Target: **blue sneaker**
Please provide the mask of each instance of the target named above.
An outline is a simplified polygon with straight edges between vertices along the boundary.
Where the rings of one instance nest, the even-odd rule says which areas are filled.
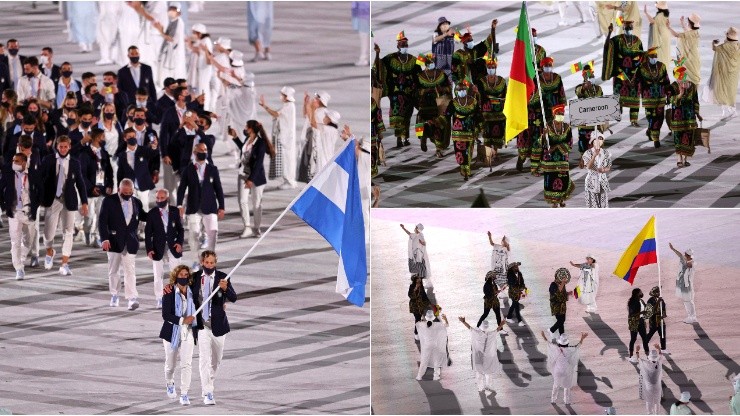
[[[173,383],[168,383],[166,387],[167,395],[170,399],[176,399],[177,397],[177,395],[175,389],[175,384]]]
[[[204,398],[204,404],[207,405],[215,405],[216,403],[212,393],[207,393]]]
[[[182,394],[180,397],[180,404],[184,406],[190,405],[190,403],[189,398],[187,394]]]

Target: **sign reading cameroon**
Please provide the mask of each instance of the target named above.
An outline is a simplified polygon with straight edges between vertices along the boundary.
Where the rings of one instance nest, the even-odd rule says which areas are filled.
[[[610,95],[612,96],[595,97],[570,100],[569,104],[570,122],[571,126],[593,126],[602,124],[610,121],[619,122],[621,119],[621,107],[619,101],[619,95]]]

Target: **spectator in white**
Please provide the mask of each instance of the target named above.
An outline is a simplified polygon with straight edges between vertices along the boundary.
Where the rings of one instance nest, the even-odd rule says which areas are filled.
[[[99,13],[97,22],[96,37],[100,50],[101,59],[95,62],[96,65],[109,65],[116,64],[121,65],[125,62],[122,59],[120,48],[114,48],[118,37],[119,27],[119,23],[124,5],[122,2],[114,1],[98,1]]]
[[[564,391],[564,404],[568,405],[572,403],[571,398],[571,390],[573,386],[577,384],[577,372],[580,355],[580,346],[588,334],[584,332],[581,336],[579,343],[574,346],[570,346],[568,336],[564,333],[560,334],[557,341],[551,341],[546,335],[544,331],[540,332],[548,347],[548,368],[552,374],[553,378],[553,388],[551,396],[551,403],[555,404],[561,387]]]
[[[416,323],[417,330],[420,343],[420,351],[421,355],[416,380],[420,381],[429,367],[434,369],[433,380],[440,380],[442,366],[448,363],[447,344],[448,337],[447,334],[448,321],[444,314],[441,315],[443,323],[436,319],[432,310],[427,310],[425,317],[425,321],[421,321]]]
[[[79,211],[82,216],[86,216],[88,212],[87,196],[84,180],[81,174],[80,165],[78,161],[70,156],[71,142],[68,136],[59,136],[56,140],[58,153],[47,155],[43,160],[41,167],[41,204],[45,209],[44,236],[46,250],[45,269],[50,270],[53,266],[53,260],[56,253],[53,247],[57,226],[61,220],[63,231],[62,254],[62,262],[59,272],[62,276],[71,275],[69,264],[73,243],[74,219],[79,206]]]
[[[260,106],[264,108],[270,115],[274,119],[273,123],[272,136],[276,152],[276,157],[271,159],[269,177],[271,179],[281,178],[283,183],[278,187],[281,189],[293,189],[296,185],[296,169],[298,158],[296,151],[296,134],[295,130],[296,124],[295,102],[294,95],[295,91],[293,87],[285,86],[280,91],[280,96],[282,103],[282,107],[278,110],[274,110],[267,106],[265,102],[264,96],[260,96]]]
[[[314,142],[313,161],[314,165],[311,171],[315,174],[322,170],[336,154],[343,144],[340,131],[338,127],[338,123],[341,117],[339,113],[335,110],[327,109],[324,114],[323,120],[313,119],[312,126],[316,131],[314,134]]]
[[[145,243],[147,255],[152,262],[154,281],[154,292],[158,309],[162,309],[163,283],[163,277],[165,258],[166,257],[169,271],[179,265],[182,257],[184,238],[184,231],[179,213],[176,207],[169,205],[169,190],[160,188],[156,193],[156,206],[148,212],[145,230]]]
[[[501,339],[501,332],[506,322],[502,320],[498,327],[494,331],[489,331],[489,322],[486,320],[482,321],[479,328],[471,327],[466,321],[464,317],[459,317],[460,322],[462,322],[471,333],[471,350],[473,369],[476,374],[476,381],[479,393],[488,390],[494,393],[493,380],[494,376],[502,371],[502,366],[496,351],[504,353],[504,345]]]
[[[165,29],[160,23],[156,21],[152,24],[161,34],[164,40],[158,54],[158,63],[159,69],[157,73],[158,78],[157,83],[163,85],[164,80],[169,77],[178,78],[182,78],[186,76],[187,72],[185,50],[184,24],[180,16],[180,3],[175,3],[170,5],[167,11],[169,22]]]
[[[253,120],[257,118],[257,112],[258,98],[254,81],[254,73],[244,71],[243,55],[240,51],[232,50],[229,55],[231,64],[229,72],[222,72],[220,76],[226,84],[227,120],[227,126],[243,126],[249,120]],[[239,161],[239,152],[237,148],[234,154],[237,164]]]
[[[691,415],[695,413],[688,407],[691,397],[690,392],[684,391],[681,395],[680,399],[672,405],[670,411],[670,415]]]
[[[231,84],[238,85],[241,83],[231,81],[223,76],[230,76],[232,69],[229,56],[232,50],[230,38],[223,37],[219,37],[214,44],[214,51],[211,61],[215,70],[214,74],[215,86],[214,93],[216,97],[214,108],[216,113],[220,115],[224,115],[228,114],[228,105],[227,92]],[[217,134],[221,136],[224,142],[228,140],[227,133],[228,117],[218,117],[216,128]]]
[[[40,71],[39,66],[38,58],[34,56],[30,56],[24,61],[23,65],[24,77],[19,79],[16,85],[16,90],[18,97],[18,103],[30,98],[37,98],[40,106],[46,109],[53,108],[55,97],[55,91],[54,82]]]
[[[141,23],[136,43],[140,47],[141,55],[141,61],[151,66],[153,73],[153,80],[158,80],[157,70],[158,68],[157,61],[158,55],[164,40],[156,26],[163,26],[168,23],[168,7],[166,1],[132,1],[128,4],[139,14]]]
[[[694,300],[695,292],[695,263],[692,249],[688,249],[683,253],[675,249],[673,245],[669,243],[670,249],[679,257],[680,263],[680,268],[676,282],[676,294],[683,302],[687,313],[687,317],[683,322],[688,324],[699,323],[696,314],[696,309]]]
[[[61,68],[57,65],[53,63],[53,49],[47,46],[43,48],[40,56],[39,57],[40,68],[43,73],[53,81],[57,83],[61,75]]]
[[[146,214],[139,199],[133,196],[134,190],[134,183],[129,179],[123,179],[118,185],[118,194],[109,195],[105,197],[102,204],[98,223],[100,239],[102,240],[102,249],[107,252],[108,264],[109,289],[112,296],[110,303],[111,308],[119,306],[119,293],[121,284],[119,269],[123,269],[125,295],[128,301],[128,310],[134,310],[139,307],[136,283],[135,257],[140,245],[137,235],[137,229],[140,221],[146,221]]]
[[[210,57],[213,52],[213,44],[209,34],[205,25],[200,22],[192,26],[192,35],[186,39],[186,43],[191,52],[188,68],[187,80],[190,87],[197,95],[204,94],[205,98],[204,109],[207,111],[213,111],[212,104],[216,99],[212,95],[210,82],[213,74],[213,67],[210,62]]]
[[[251,62],[256,62],[259,60],[271,60],[270,50],[273,22],[273,1],[249,1],[247,4],[247,15],[248,37],[249,43],[255,47],[255,55]]]
[[[6,44],[7,48],[7,61],[11,82],[11,87],[17,90],[18,82],[23,76],[24,70],[23,64],[26,58],[25,56],[19,55],[20,43],[15,39],[9,39]],[[19,97],[18,102],[22,101]]]
[[[262,234],[260,229],[262,214],[262,197],[266,182],[264,163],[265,154],[272,147],[261,124],[255,120],[249,120],[246,124],[243,132],[246,139],[242,143],[238,138],[234,129],[229,129],[229,135],[241,151],[241,170],[238,176],[237,188],[240,211],[244,228],[240,238],[246,238],[251,236],[258,237]],[[254,224],[250,226],[249,205],[250,201],[254,215]],[[274,154],[274,149],[270,152],[271,158]]]
[[[656,344],[654,349],[650,350],[648,358],[640,358],[640,346],[637,344],[635,352],[638,360],[640,373],[639,378],[639,398],[646,401],[647,414],[652,415],[657,415],[662,395],[662,379],[663,371],[662,367],[664,358],[660,350],[660,345]]]
[[[79,44],[80,52],[85,53],[92,52],[92,46],[96,39],[96,23],[98,19],[98,14],[96,2],[90,1],[76,1],[67,3],[67,11],[70,25],[70,29],[73,40]]]
[[[59,76],[56,87],[56,99],[55,108],[61,108],[67,94],[71,92],[76,98],[78,102],[81,101],[82,95],[82,86],[81,82],[72,78],[73,71],[72,66],[69,62],[64,62],[61,66],[60,76]]]
[[[197,159],[196,163],[189,163],[180,170],[181,177],[177,192],[177,204],[181,217],[185,218],[186,213],[189,226],[189,246],[196,260],[193,265],[193,269],[199,269],[198,259],[199,239],[202,221],[207,237],[207,247],[210,251],[215,249],[218,231],[218,220],[223,220],[225,213],[224,195],[218,168],[207,162],[207,145],[202,142],[195,146],[194,153]],[[187,192],[187,212],[184,206],[186,190]]]
[[[312,125],[311,119],[319,120],[323,120],[325,112],[331,97],[327,91],[322,91],[315,94],[312,100],[306,91],[304,93],[303,114],[304,120],[304,124],[299,137],[302,149],[300,162],[298,172],[298,180],[302,182],[309,182],[316,172],[312,171],[313,159],[314,142],[318,140]]]

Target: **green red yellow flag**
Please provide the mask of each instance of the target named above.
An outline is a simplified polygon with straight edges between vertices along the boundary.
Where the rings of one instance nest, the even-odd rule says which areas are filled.
[[[528,111],[527,104],[535,90],[534,78],[536,74],[533,62],[533,54],[531,36],[527,13],[526,3],[522,1],[522,6],[518,25],[517,36],[515,43],[509,82],[503,111],[506,117],[506,126],[505,139],[507,143],[515,138],[520,132],[528,128]]]

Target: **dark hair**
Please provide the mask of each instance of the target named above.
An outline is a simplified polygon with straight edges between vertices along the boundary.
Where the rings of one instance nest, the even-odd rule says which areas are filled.
[[[206,259],[207,257],[212,256],[217,260],[217,254],[212,250],[205,250],[201,252],[199,256],[200,261],[202,261]]]
[[[175,80],[177,84],[186,83],[188,82],[186,81],[188,80],[180,78],[182,79],[177,79]]]
[[[117,79],[117,74],[115,72],[111,71],[107,71],[105,72],[104,72],[103,76],[111,76],[115,79]]]
[[[72,66],[72,64],[70,62],[66,61],[64,62],[60,65],[60,69],[62,66],[69,65],[67,66]]]
[[[87,115],[94,115],[92,109],[87,106],[80,106],[78,113],[78,116],[81,117]]]
[[[204,129],[206,130],[211,127],[212,123],[212,121],[209,114],[199,114],[199,118],[202,119],[207,126],[208,128]]]
[[[82,77],[82,80],[86,80],[92,78],[94,78],[96,75],[94,73],[90,72],[84,72],[81,77]]]
[[[134,116],[137,113],[145,113],[146,115],[146,109],[144,108],[136,107],[134,111]]]
[[[102,129],[96,126],[93,126],[90,133],[91,138],[94,140],[105,134],[105,131]]]
[[[173,96],[175,99],[176,100],[188,89],[184,87],[176,87],[173,92]]]
[[[48,46],[42,48],[42,51],[46,51],[52,54],[54,53],[52,48]]]
[[[9,44],[14,42],[17,43],[18,43],[17,39],[13,38],[12,38],[7,41],[7,45],[9,45]]]
[[[138,50],[138,47],[136,45],[132,45],[128,47],[127,51],[130,52],[133,50]]]
[[[24,162],[27,162],[28,160],[27,156],[23,153],[19,152],[15,154],[14,157],[18,157],[22,158]]]
[[[124,136],[131,133],[136,134],[136,131],[131,127],[124,129],[123,134]]]
[[[23,134],[24,135],[21,135],[18,141],[18,143],[20,147],[25,149],[32,148],[33,146],[33,139],[31,136]]]
[[[97,84],[93,83],[89,84],[84,88],[84,90],[85,94],[90,94],[90,92],[93,87],[97,87]]]
[[[687,19],[689,24],[689,26],[691,30],[695,30],[698,29],[690,19]]]
[[[137,88],[135,92],[136,95],[143,95],[148,96],[148,92],[146,88],[140,87],[141,88]]]
[[[432,321],[427,321],[426,323],[427,327],[431,327],[432,325]]]
[[[265,140],[267,147],[267,152],[272,159],[276,156],[276,152],[275,148],[273,144],[270,140],[265,131],[263,125],[256,120],[248,120],[246,124],[247,128],[251,129],[255,132],[257,136],[262,138]]]
[[[35,116],[30,114],[28,114],[23,118],[22,123],[24,125],[36,125],[37,120]]]
[[[669,10],[667,9],[659,9],[658,7],[657,11],[656,16],[661,13],[667,18],[669,17]]]
[[[38,67],[39,64],[38,59],[36,56],[28,56],[30,57],[26,57],[26,58],[23,62],[24,65],[27,64],[33,67],[34,66]]]

